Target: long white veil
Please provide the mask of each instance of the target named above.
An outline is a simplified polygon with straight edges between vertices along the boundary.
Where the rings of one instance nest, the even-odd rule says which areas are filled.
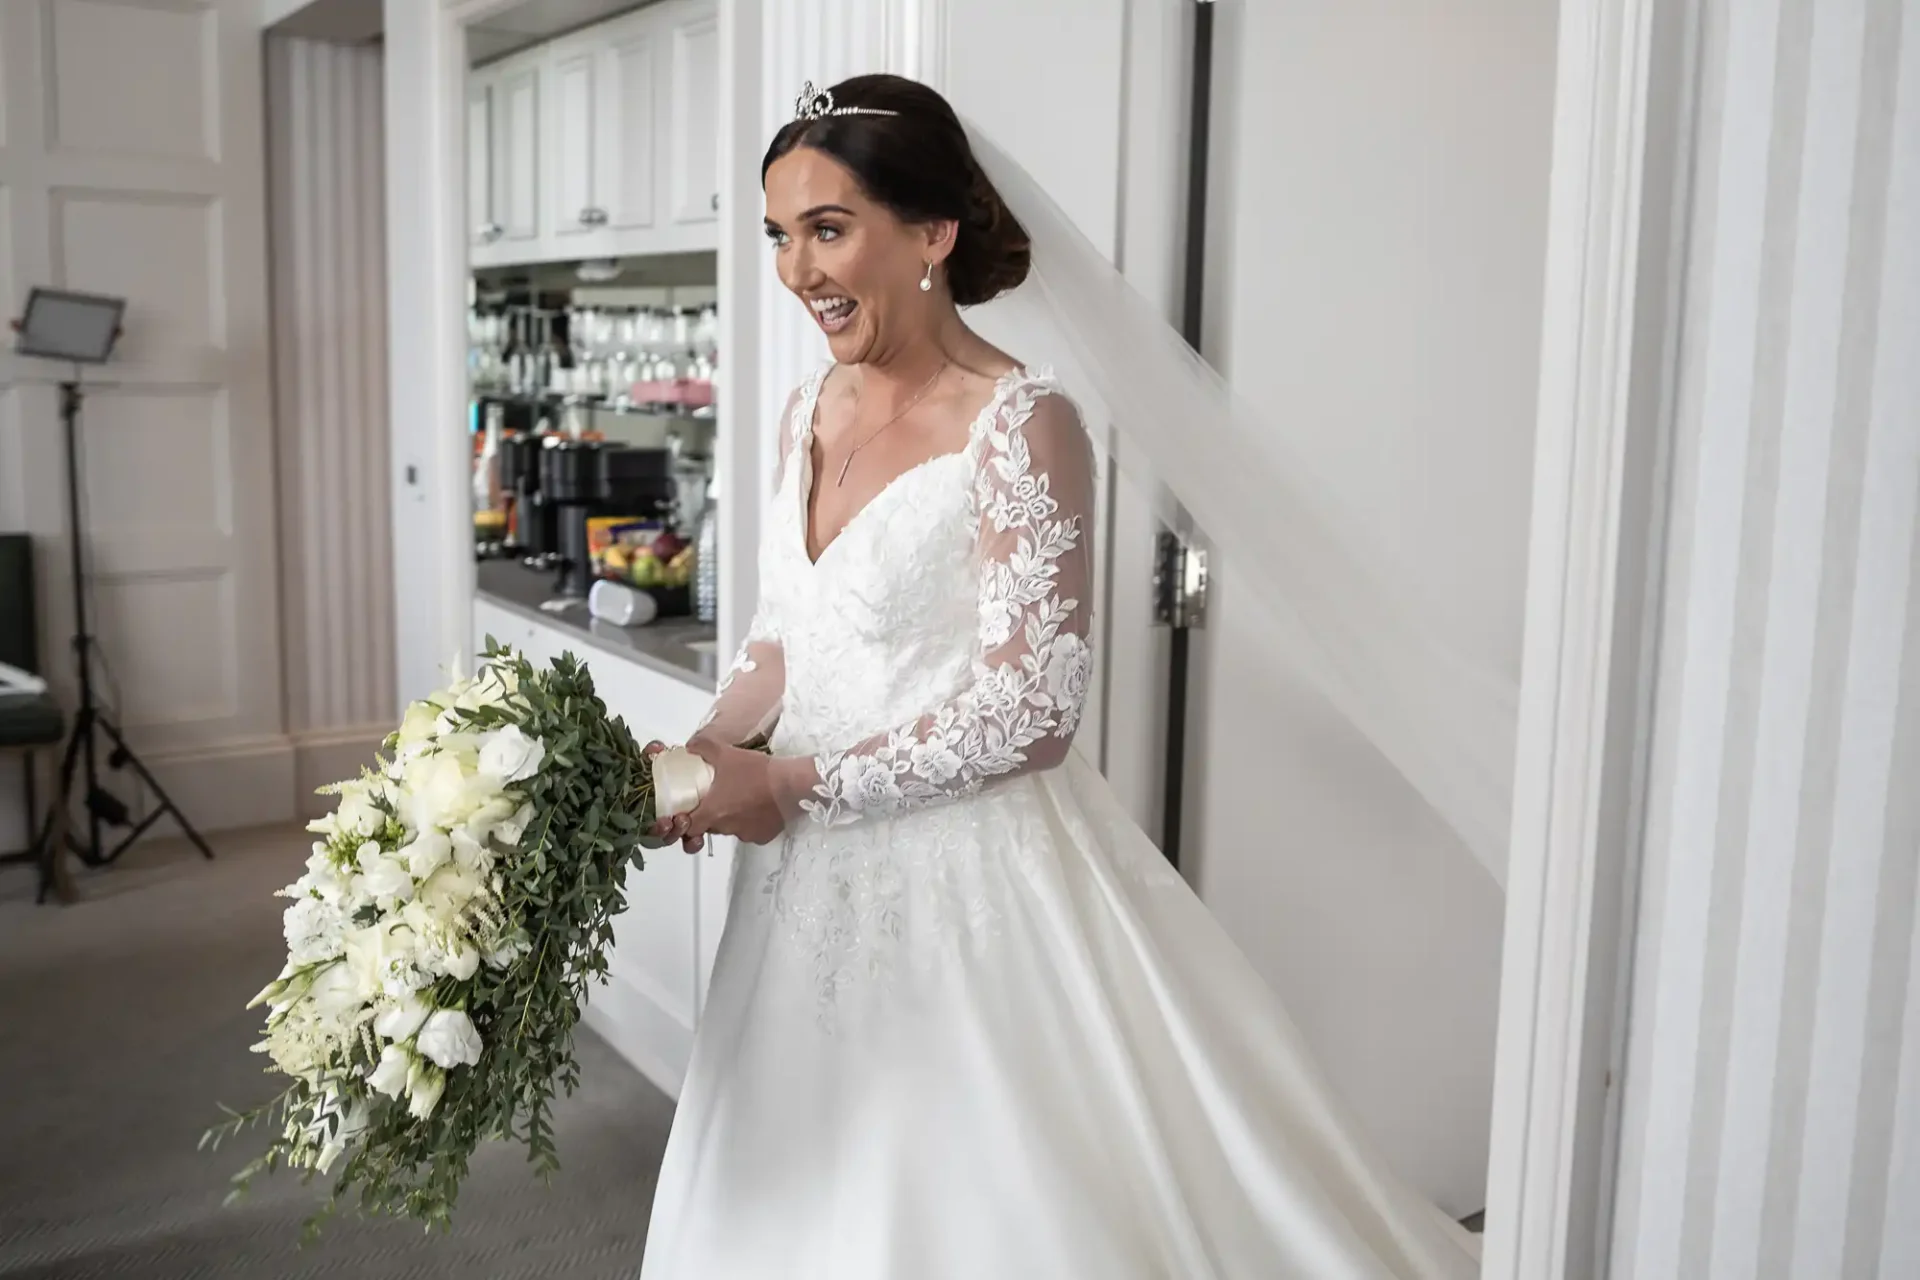
[[[976,159],[1032,239],[1033,265],[1027,284],[993,305],[1000,320],[1019,332],[1024,352],[1053,365],[1091,420],[1114,428],[1120,468],[1173,527],[1190,527],[1214,549],[1213,573],[1272,640],[1275,658],[1329,700],[1421,794],[1499,882],[1504,881],[1517,709],[1515,684],[1445,641],[1419,593],[1350,513],[1340,510],[1310,453],[1289,440],[1289,425],[1258,416],[1092,245],[1024,167],[969,122],[966,128]]]

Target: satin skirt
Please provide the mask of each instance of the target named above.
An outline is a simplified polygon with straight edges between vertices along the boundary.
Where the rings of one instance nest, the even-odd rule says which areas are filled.
[[[1464,1280],[1479,1273],[1474,1238],[1391,1173],[1314,1064],[1284,1008],[1199,900],[1128,817],[1102,776],[1075,753],[1064,766],[896,820],[796,831],[777,847],[743,848],[734,867],[729,914],[651,1212],[642,1280]]]

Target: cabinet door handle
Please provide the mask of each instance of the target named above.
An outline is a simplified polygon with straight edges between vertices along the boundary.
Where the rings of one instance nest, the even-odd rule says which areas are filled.
[[[720,207],[720,196],[716,191],[711,198],[711,210],[717,212]]]
[[[488,223],[481,226],[478,230],[478,236],[484,243],[492,243],[498,240],[504,233],[504,228],[498,223]]]
[[[595,227],[605,225],[608,220],[608,213],[604,210],[593,206],[580,211],[579,218],[581,225],[589,227]]]

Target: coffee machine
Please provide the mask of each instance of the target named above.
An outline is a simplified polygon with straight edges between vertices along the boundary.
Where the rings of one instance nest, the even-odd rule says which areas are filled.
[[[541,452],[540,485],[542,503],[553,511],[556,547],[550,563],[557,569],[556,595],[584,599],[591,586],[594,574],[587,524],[592,517],[604,515],[652,518],[672,512],[675,493],[670,457],[666,450],[622,447],[597,441],[550,438]]]

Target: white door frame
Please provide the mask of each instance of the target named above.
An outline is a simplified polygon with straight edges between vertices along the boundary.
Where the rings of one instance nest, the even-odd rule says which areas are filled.
[[[1678,243],[1693,70],[1687,54],[1698,0],[1561,0],[1539,412],[1484,1269],[1487,1280],[1601,1275],[1607,1226],[1625,958],[1650,676],[1650,566],[1658,562]],[[434,474],[418,477],[435,509],[440,656],[464,645],[469,624],[471,563],[456,423],[465,411],[465,26],[515,5],[515,0],[388,0],[390,58],[406,49],[400,76],[422,75],[407,98],[405,181],[396,178],[389,251],[414,257],[406,283],[395,273],[391,327],[426,364],[394,369],[395,469],[429,462]],[[730,182],[763,96],[754,71],[724,74],[723,165]],[[776,357],[761,341],[757,273],[725,269],[723,306],[741,349]],[[764,66],[756,0],[721,0],[726,57]],[[890,0],[901,40],[918,45],[945,18],[942,0]],[[751,371],[736,404],[764,399]],[[759,460],[733,463],[742,480]]]
[[[1616,1151],[1632,912],[1641,844],[1667,471],[1692,118],[1696,0],[1561,0],[1536,443],[1483,1276],[1508,1280],[1606,1275]]]

